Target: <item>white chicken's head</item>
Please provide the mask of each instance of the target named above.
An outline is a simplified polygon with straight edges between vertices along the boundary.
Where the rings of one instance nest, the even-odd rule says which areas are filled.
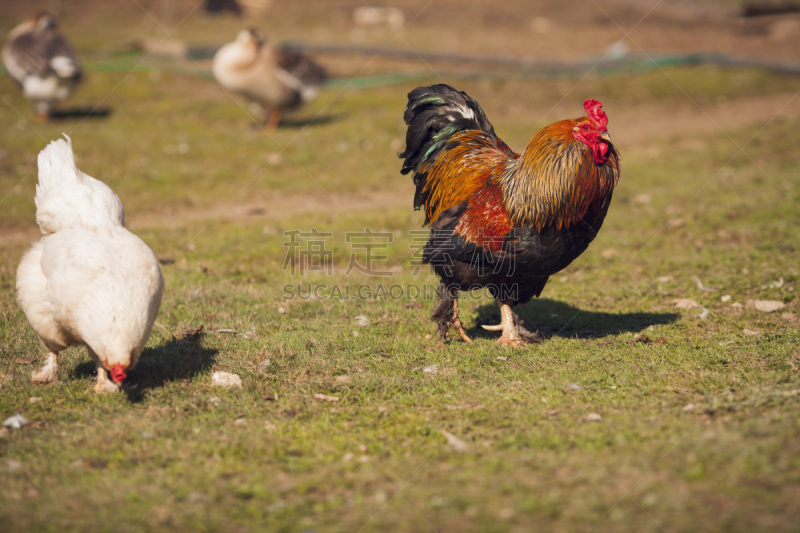
[[[110,372],[113,383],[120,384],[127,376],[126,371],[128,366],[118,363],[110,368]]]

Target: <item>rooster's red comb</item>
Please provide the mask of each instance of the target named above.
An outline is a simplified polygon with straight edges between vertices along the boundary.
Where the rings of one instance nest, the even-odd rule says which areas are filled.
[[[600,131],[607,131],[608,118],[605,112],[602,108],[602,104],[598,101],[593,99],[587,99],[584,103],[584,107],[588,115],[596,125]]]

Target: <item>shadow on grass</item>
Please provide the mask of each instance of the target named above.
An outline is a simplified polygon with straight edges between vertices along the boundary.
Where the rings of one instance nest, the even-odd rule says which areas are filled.
[[[278,129],[289,128],[301,128],[309,126],[318,126],[335,122],[339,119],[339,115],[333,114],[326,114],[309,117],[297,117],[289,116],[282,117],[278,125]],[[263,124],[254,124],[253,127],[259,129],[263,128]]]
[[[71,108],[69,109],[50,111],[50,120],[56,121],[74,119],[99,118],[108,118],[111,114],[111,108]]]
[[[645,312],[619,313],[598,312],[582,310],[562,302],[546,299],[534,299],[528,304],[514,308],[515,313],[523,320],[524,327],[532,332],[538,331],[544,338],[553,337],[592,339],[629,332],[639,332],[652,325],[659,325],[672,323],[680,316],[676,313],[649,313]],[[497,337],[497,333],[485,331],[480,325],[499,324],[500,320],[499,310],[496,304],[488,304],[478,307],[477,327],[471,329],[468,334],[480,337]]]
[[[142,353],[137,364],[129,373],[125,383],[129,385],[135,384],[135,388],[127,388],[123,389],[129,400],[134,403],[142,401],[147,390],[152,388],[161,387],[166,383],[191,379],[198,374],[204,373],[212,366],[218,350],[203,347],[201,341],[172,340],[154,348],[146,348]],[[96,369],[94,361],[86,361],[76,365],[74,375],[79,378],[92,377],[96,375]]]

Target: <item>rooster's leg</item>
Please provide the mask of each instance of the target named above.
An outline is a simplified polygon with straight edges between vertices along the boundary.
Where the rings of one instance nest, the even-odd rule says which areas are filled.
[[[502,334],[497,343],[515,347],[525,344],[525,342],[520,335],[511,306],[503,302],[498,299],[497,302],[500,308],[501,316],[501,322],[499,325],[483,326],[483,328],[489,331],[502,331]]]
[[[51,383],[58,380],[58,375],[57,352],[52,351],[48,353],[45,365],[38,370],[31,373],[32,383]]]
[[[452,325],[455,330],[464,341],[468,343],[472,342],[471,338],[467,334],[459,318],[459,308],[458,299],[456,298],[453,303],[453,312]]]
[[[521,338],[514,319],[514,314],[511,308],[511,306],[504,302],[497,300],[500,307],[501,315],[502,334],[497,343],[515,347],[525,344]]]
[[[102,364],[98,364],[97,369],[97,374],[96,383],[94,387],[94,391],[99,394],[104,393],[115,393],[120,391],[120,387],[112,382],[108,377],[105,369]]]
[[[455,329],[461,338],[466,342],[471,342],[471,340],[465,331],[459,317],[458,294],[458,289],[447,285],[443,280],[438,289],[438,302],[434,308],[431,319],[437,323],[437,336],[440,341],[447,341],[447,334],[451,327]]]

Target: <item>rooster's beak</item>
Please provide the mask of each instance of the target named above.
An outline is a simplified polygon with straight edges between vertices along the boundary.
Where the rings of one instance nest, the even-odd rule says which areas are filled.
[[[600,139],[610,143],[611,141],[608,132],[601,132],[600,137]]]

